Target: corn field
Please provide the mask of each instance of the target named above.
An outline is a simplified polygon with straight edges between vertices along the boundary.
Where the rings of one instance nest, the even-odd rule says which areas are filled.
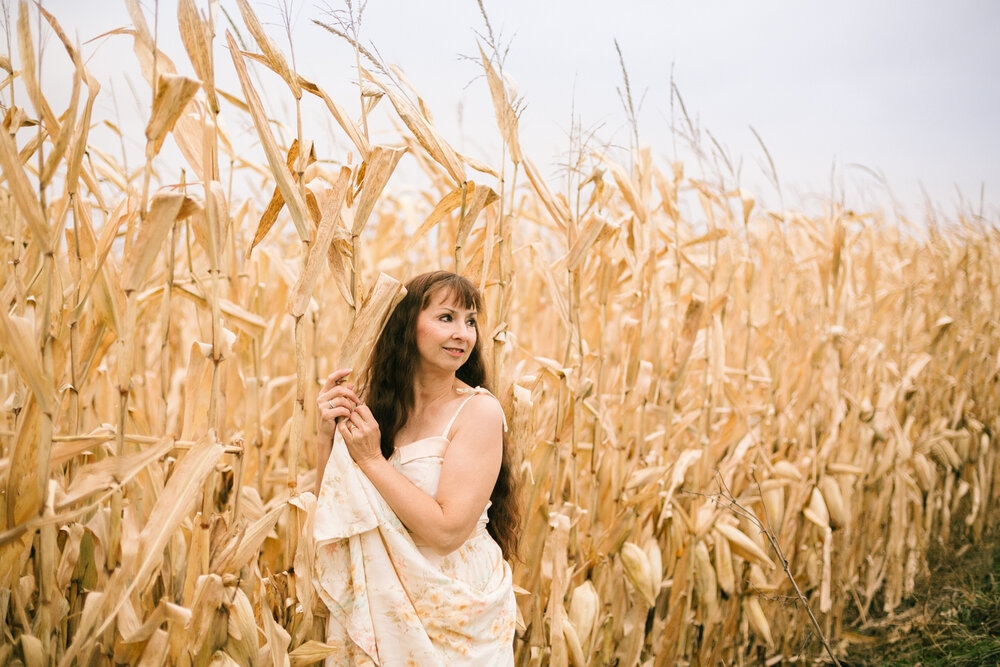
[[[326,611],[312,586],[316,392],[332,369],[360,363],[402,281],[436,267],[458,270],[481,286],[487,306],[481,334],[507,414],[523,492],[522,560],[514,565],[520,618],[515,650],[519,665],[736,665],[822,658],[823,646],[794,589],[793,580],[836,652],[845,630],[897,610],[926,571],[929,548],[981,537],[1000,496],[998,317],[1000,238],[995,227],[970,215],[926,228],[830,201],[816,214],[764,209],[731,179],[691,177],[680,162],[657,164],[650,148],[636,145],[625,159],[581,147],[576,166],[557,187],[519,146],[519,108],[496,55],[479,51],[503,146],[497,164],[485,164],[456,152],[400,71],[358,58],[360,116],[302,75],[244,0],[229,25],[180,0],[176,16],[186,52],[162,54],[137,0],[127,0],[133,25],[114,38],[131,41],[150,96],[144,164],[128,169],[90,137],[101,86],[54,16],[23,1],[13,10],[12,52],[3,58],[0,207],[0,271],[0,664],[305,665],[324,659]],[[298,111],[304,99],[320,101],[350,152],[318,156],[314,139],[324,130],[265,109],[255,71],[283,83],[268,92]],[[66,58],[75,70],[68,108],[52,109],[38,75],[37,12],[54,37],[45,58]],[[404,156],[429,182],[416,200],[394,194],[393,177]],[[253,127],[258,152],[236,155],[224,127]],[[365,119],[386,113],[398,131],[374,143]],[[184,169],[165,170],[158,156],[165,141],[177,145]],[[214,83],[220,70],[236,71],[240,89],[223,92]],[[198,79],[176,73],[184,58]],[[241,196],[236,182],[263,196]]]

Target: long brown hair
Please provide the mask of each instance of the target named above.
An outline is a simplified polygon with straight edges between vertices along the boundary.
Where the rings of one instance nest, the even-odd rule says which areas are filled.
[[[392,312],[374,347],[367,375],[362,384],[367,387],[365,400],[379,425],[381,436],[381,452],[388,459],[394,450],[395,437],[406,421],[414,405],[413,381],[419,364],[419,354],[416,341],[416,325],[419,314],[429,303],[432,296],[440,290],[449,290],[458,304],[483,314],[482,298],[477,288],[467,279],[457,274],[445,271],[436,271],[418,275],[406,284],[406,294]],[[491,497],[487,530],[500,546],[506,558],[516,557],[520,523],[516,483],[507,441],[504,433],[502,463]],[[472,387],[482,387],[492,391],[483,358],[478,317],[476,327],[477,333],[476,342],[467,361],[457,370],[456,377]]]

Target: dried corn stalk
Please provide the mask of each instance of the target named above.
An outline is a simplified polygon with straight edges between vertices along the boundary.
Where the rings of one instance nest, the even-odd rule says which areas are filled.
[[[715,469],[735,498],[769,528],[822,625],[836,630],[847,616],[892,610],[912,591],[934,539],[979,538],[1000,497],[998,326],[1000,239],[982,223],[963,218],[931,232],[831,205],[820,214],[765,210],[759,198],[716,175],[690,176],[679,161],[660,170],[644,148],[627,164],[575,147],[577,164],[562,185],[547,181],[519,143],[516,91],[494,57],[480,54],[506,160],[490,166],[458,154],[423,105],[377,75],[361,72],[364,99],[388,98],[399,135],[373,146],[346,107],[299,74],[245,1],[238,9],[261,54],[243,52],[188,0],[177,7],[185,49],[200,81],[183,78],[156,44],[137,1],[128,1],[136,58],[150,89],[146,161],[137,180],[88,134],[101,119],[97,81],[52,14],[44,15],[73,65],[73,89],[67,109],[51,109],[27,2],[19,3],[14,54],[0,64],[23,88],[0,90],[8,114],[0,138],[0,296],[0,490],[0,615],[13,644],[0,645],[0,662],[79,664],[308,664],[345,650],[324,642],[325,611],[310,585],[313,464],[311,393],[334,363],[362,369],[370,340],[401,293],[401,280],[439,265],[466,270],[484,289],[497,391],[508,403],[525,509],[516,651],[519,664],[709,663],[788,658],[809,640],[799,610],[764,598],[791,594],[783,563],[757,527],[718,503]],[[261,101],[252,67],[276,71],[283,83],[267,97],[317,95],[360,156],[318,155],[312,140],[327,127],[307,125],[285,146]],[[416,206],[393,188],[404,152],[433,183]],[[224,166],[216,156],[234,153],[223,124],[254,126],[261,150]],[[160,147],[173,139],[201,184],[189,183],[159,162]],[[236,64],[243,100],[216,90],[214,64],[220,56]]]

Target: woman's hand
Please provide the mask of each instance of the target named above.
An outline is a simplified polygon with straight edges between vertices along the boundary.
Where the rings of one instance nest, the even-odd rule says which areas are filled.
[[[351,373],[350,369],[339,369],[329,375],[317,398],[319,421],[318,431],[322,443],[328,447],[338,427],[353,460],[361,466],[374,460],[382,458],[380,442],[380,429],[369,408],[363,404],[354,392],[354,384],[342,381]]]
[[[358,403],[356,408],[338,427],[353,460],[363,469],[371,463],[384,460],[381,451],[381,438],[379,425],[368,407],[362,403]]]
[[[353,391],[354,387],[353,383],[343,381],[350,373],[352,369],[340,369],[330,374],[317,397],[318,417],[318,431],[321,442],[329,446],[333,439],[338,419],[347,419],[361,402]]]

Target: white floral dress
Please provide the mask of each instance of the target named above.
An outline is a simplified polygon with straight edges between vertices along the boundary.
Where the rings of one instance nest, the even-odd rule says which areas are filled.
[[[326,665],[439,666],[513,666],[513,641],[516,611],[511,572],[499,546],[486,531],[488,505],[471,536],[456,550],[444,556],[417,543],[351,458],[341,437],[337,434],[325,469],[315,514],[316,565],[315,584],[330,613],[326,641],[339,649],[327,658]],[[460,405],[442,435],[424,438],[397,448],[389,462],[420,489],[435,498],[449,432],[458,414],[472,395],[489,392],[479,387],[460,391],[471,394]]]

